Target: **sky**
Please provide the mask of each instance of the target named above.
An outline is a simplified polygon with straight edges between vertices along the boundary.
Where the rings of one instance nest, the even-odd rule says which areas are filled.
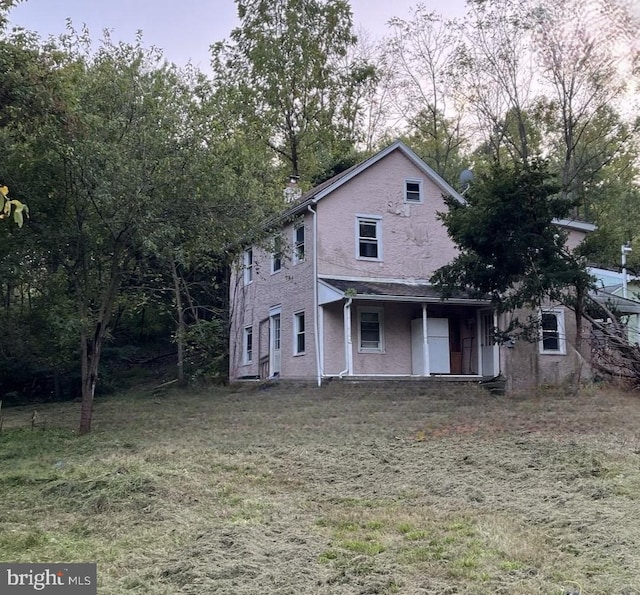
[[[84,23],[88,26],[92,39],[100,39],[102,32],[105,28],[111,30],[113,40],[134,41],[137,30],[143,30],[143,45],[160,47],[168,60],[184,66],[189,60],[201,69],[209,68],[209,45],[226,38],[238,22],[234,0],[26,0],[11,11],[10,18],[11,23],[39,33],[43,38],[64,33],[66,26],[66,18],[70,18],[75,28],[80,29]],[[412,10],[421,0],[350,0],[356,31],[363,27],[374,38],[381,38],[387,31],[387,22],[393,17],[409,18]],[[426,8],[450,17],[464,15],[465,0],[422,0]]]

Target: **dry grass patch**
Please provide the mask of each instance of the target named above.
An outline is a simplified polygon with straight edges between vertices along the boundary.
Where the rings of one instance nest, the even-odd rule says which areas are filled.
[[[512,398],[492,396],[474,387],[403,385],[357,388],[338,384],[321,390],[286,388],[206,391],[160,395],[130,393],[96,403],[94,433],[80,438],[73,433],[78,406],[68,403],[39,408],[46,429],[30,430],[30,408],[7,409],[0,439],[0,559],[19,561],[98,561],[100,593],[271,595],[392,593],[421,594],[558,594],[571,589],[585,595],[640,594],[640,526],[634,522],[640,490],[640,402],[635,394],[590,389],[578,395],[550,392]]]

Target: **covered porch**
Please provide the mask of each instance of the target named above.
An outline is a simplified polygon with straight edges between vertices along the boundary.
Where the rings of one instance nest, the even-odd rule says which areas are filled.
[[[462,295],[443,301],[433,287],[425,283],[392,283],[337,279],[321,279],[319,286],[322,377],[437,377],[474,379],[492,378],[499,375],[499,346],[493,341],[496,316],[488,300],[478,300]]]

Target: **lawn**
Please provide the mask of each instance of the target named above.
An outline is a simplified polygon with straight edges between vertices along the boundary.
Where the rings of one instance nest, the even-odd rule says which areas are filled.
[[[640,395],[593,387],[571,395],[557,391],[511,397],[492,395],[476,387],[428,386],[406,383],[375,388],[335,384],[319,389],[283,387],[227,389],[159,393],[143,390],[97,400],[92,434],[80,437],[73,432],[79,413],[78,403],[38,406],[36,428],[31,429],[32,408],[5,409],[0,439],[0,561],[98,562],[99,594],[373,594],[530,594],[640,595]]]

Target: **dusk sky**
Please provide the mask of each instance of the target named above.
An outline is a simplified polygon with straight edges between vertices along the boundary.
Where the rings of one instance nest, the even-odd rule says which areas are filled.
[[[182,65],[190,59],[198,67],[207,68],[209,60],[209,45],[228,37],[232,29],[238,25],[234,0],[93,0],[27,0],[10,12],[11,23],[37,32],[44,38],[65,32],[66,18],[71,18],[75,28],[80,29],[84,23],[89,27],[92,39],[100,39],[103,28],[113,30],[112,38],[119,40],[133,41],[137,30],[143,30],[144,45],[162,48],[167,59]],[[411,15],[411,7],[418,5],[419,0],[350,0],[356,28],[363,27],[377,39],[386,33],[388,20],[395,16],[407,18]],[[431,10],[450,16],[461,16],[464,12],[465,0],[432,0],[423,3]]]

